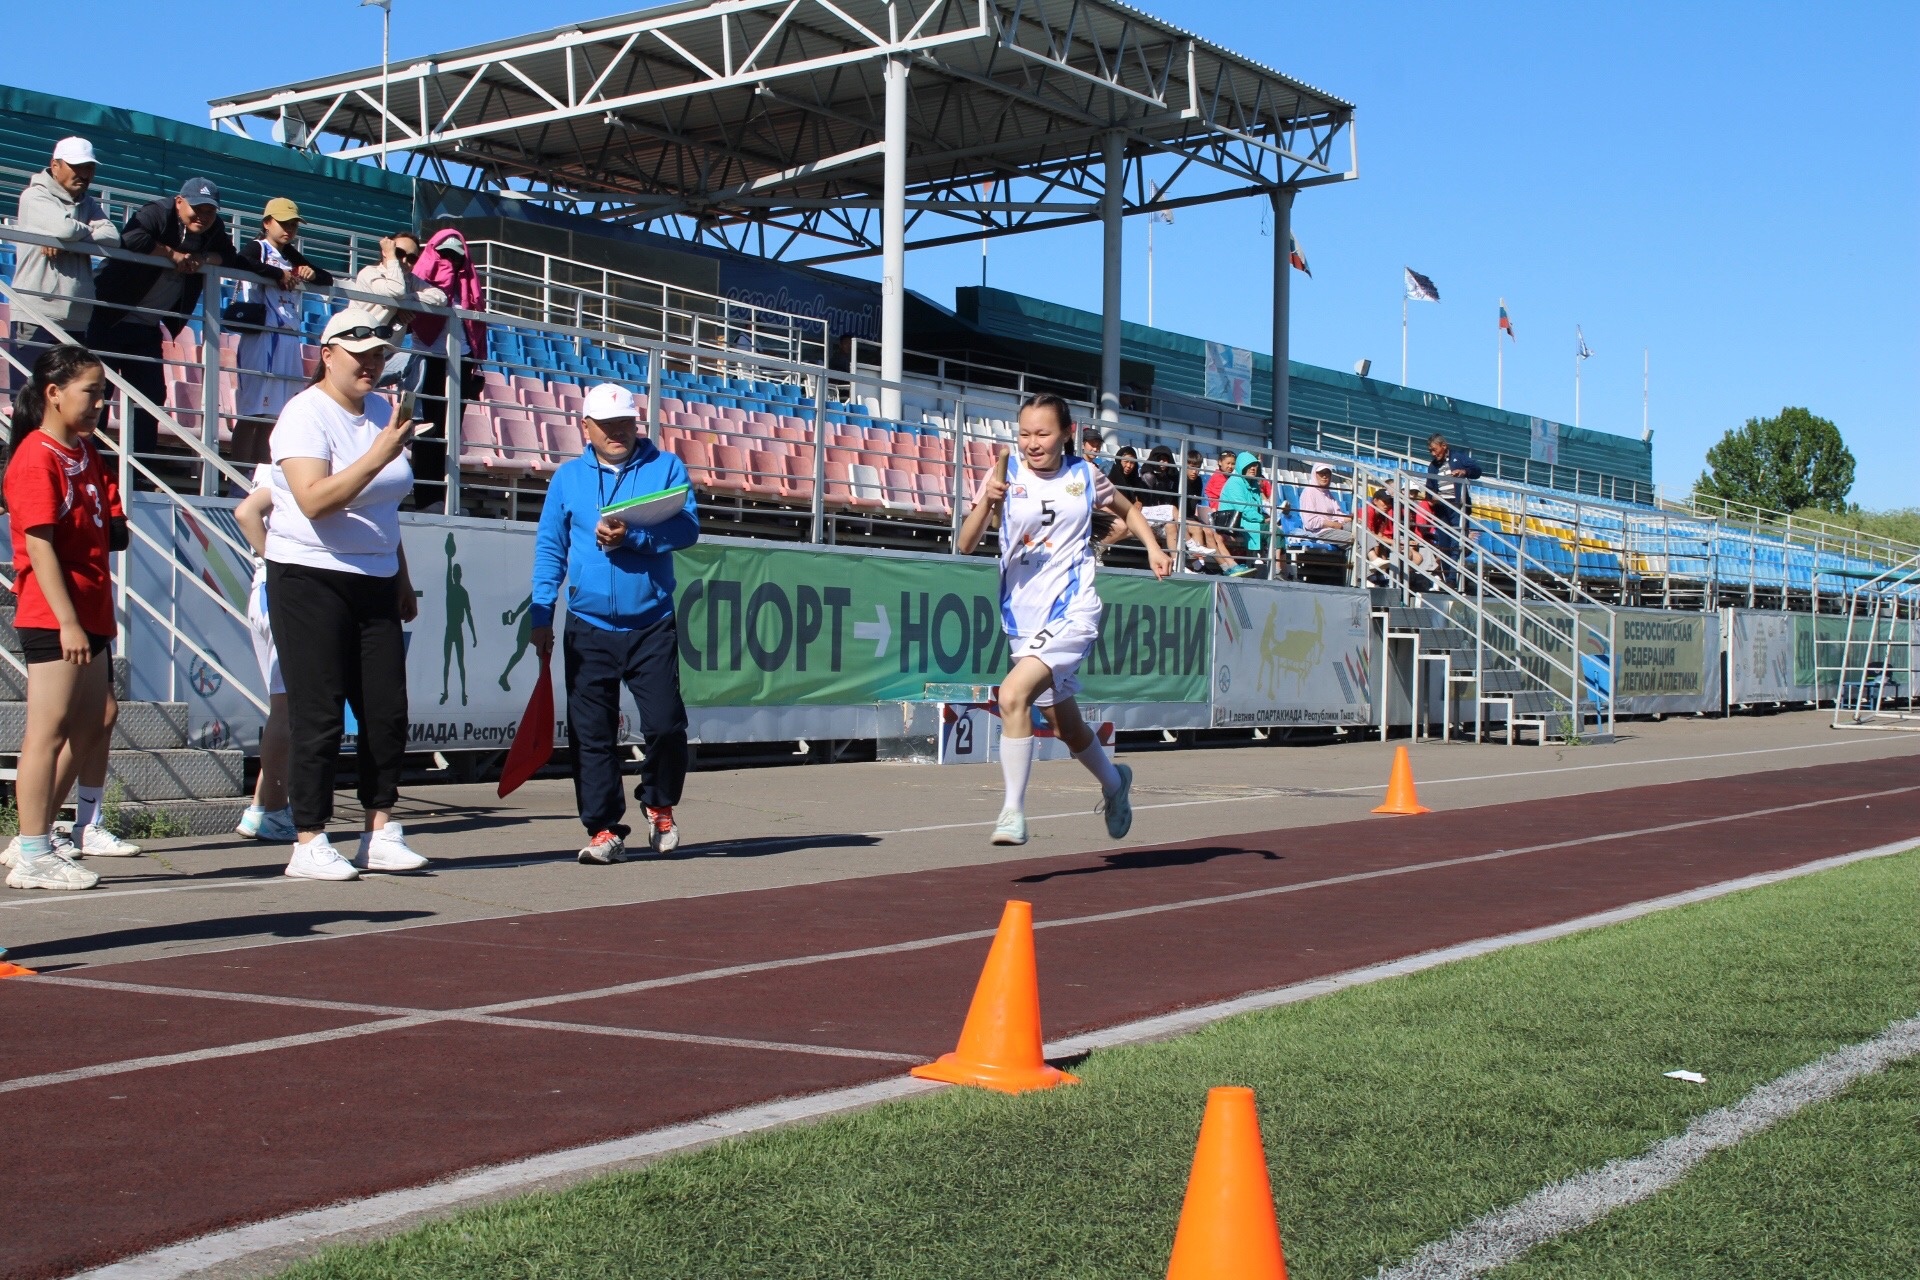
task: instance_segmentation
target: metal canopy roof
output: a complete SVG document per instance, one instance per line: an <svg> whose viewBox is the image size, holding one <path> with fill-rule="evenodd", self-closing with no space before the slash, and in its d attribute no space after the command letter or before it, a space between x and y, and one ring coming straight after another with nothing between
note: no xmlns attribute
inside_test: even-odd
<svg viewBox="0 0 1920 1280"><path fill-rule="evenodd" d="M879 253L884 141L883 70L893 57L908 63L907 192L909 248L1098 219L1105 137L1117 129L1126 140L1125 212L1137 213L1357 177L1352 105L1125 5L1102 0L693 0L452 52L388 70L384 132L411 172L465 185L503 187L538 201L780 258L802 244L820 262ZM382 150L382 70L377 68L214 101L212 122L238 132L246 115L297 121L309 139L340 139L339 158L377 158Z"/></svg>

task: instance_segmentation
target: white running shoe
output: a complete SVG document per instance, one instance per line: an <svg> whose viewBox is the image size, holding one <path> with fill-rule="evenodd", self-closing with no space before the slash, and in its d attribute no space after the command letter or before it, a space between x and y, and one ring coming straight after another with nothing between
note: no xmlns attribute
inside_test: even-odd
<svg viewBox="0 0 1920 1280"><path fill-rule="evenodd" d="M99 881L98 874L81 867L62 854L53 852L31 860L18 856L5 881L8 887L19 889L84 890L93 888Z"/></svg>
<svg viewBox="0 0 1920 1280"><path fill-rule="evenodd" d="M1104 814L1106 828L1110 838L1117 840L1126 836L1130 830L1132 815L1130 796L1133 774L1130 765L1116 764L1115 768L1121 779L1121 786L1112 794L1104 793L1098 810Z"/></svg>
<svg viewBox="0 0 1920 1280"><path fill-rule="evenodd" d="M84 827L82 837L77 847L78 856L130 857L141 856L141 847L119 838L97 822Z"/></svg>
<svg viewBox="0 0 1920 1280"><path fill-rule="evenodd" d="M1019 810L1007 809L1000 814L990 840L990 844L1002 846L1018 846L1027 843L1027 823L1023 812Z"/></svg>
<svg viewBox="0 0 1920 1280"><path fill-rule="evenodd" d="M405 872L419 870L427 865L428 859L414 851L406 844L402 824L391 820L377 831L361 833L353 864L357 869L384 872Z"/></svg>
<svg viewBox="0 0 1920 1280"><path fill-rule="evenodd" d="M670 854L676 850L680 842L680 838L672 807L653 808L642 807L649 826L649 847L652 853L659 855Z"/></svg>
<svg viewBox="0 0 1920 1280"><path fill-rule="evenodd" d="M627 855L624 838L617 833L609 830L602 830L594 835L587 845L578 850L577 860L581 864L593 864L606 865L627 861Z"/></svg>
<svg viewBox="0 0 1920 1280"><path fill-rule="evenodd" d="M291 816L290 807L269 812L256 806L249 806L243 814L235 829L238 834L252 838L278 843L296 841L298 833Z"/></svg>
<svg viewBox="0 0 1920 1280"><path fill-rule="evenodd" d="M50 834L52 852L70 859L78 855L71 840L63 833L55 828ZM18 865L20 858L20 838L16 835L0 853L0 866L11 868Z"/></svg>
<svg viewBox="0 0 1920 1280"><path fill-rule="evenodd" d="M295 845L292 856L283 874L289 877L328 881L345 881L357 879L358 874L353 865L339 855L323 832L307 843Z"/></svg>

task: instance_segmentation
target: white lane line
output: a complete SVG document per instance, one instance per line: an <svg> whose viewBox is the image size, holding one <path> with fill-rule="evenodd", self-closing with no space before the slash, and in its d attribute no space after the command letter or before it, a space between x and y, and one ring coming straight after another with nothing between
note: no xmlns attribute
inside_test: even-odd
<svg viewBox="0 0 1920 1280"><path fill-rule="evenodd" d="M728 1111L688 1123L485 1168L437 1182L216 1232L89 1271L74 1280L181 1280L230 1261L273 1250L316 1251L333 1237L367 1236L406 1220L516 1193L547 1183L572 1181L640 1162L694 1150L720 1140L814 1121L949 1087L906 1077ZM1536 929L1482 939L1441 950L1096 1031L1047 1045L1046 1054L1055 1060L1096 1049L1167 1038L1245 1012L1287 1004L1488 953L1566 935L1856 862L1906 852L1917 840L1907 840L1707 886Z"/></svg>
<svg viewBox="0 0 1920 1280"><path fill-rule="evenodd" d="M135 896L252 887L275 882L264 878L259 880L232 880L215 883L190 883L137 889L89 891L79 895L61 894L52 897L42 896L25 897L9 901L0 901L0 910L51 905L65 905Z"/></svg>
<svg viewBox="0 0 1920 1280"><path fill-rule="evenodd" d="M1920 1015L1894 1023L1874 1039L1842 1048L1753 1089L1741 1101L1695 1118L1682 1133L1658 1143L1639 1156L1619 1159L1542 1189L1511 1206L1476 1219L1445 1240L1428 1245L1403 1264L1380 1273L1379 1280L1467 1280L1513 1262L1540 1245L1592 1225L1618 1209L1649 1198L1677 1183L1712 1153L1732 1147L1812 1105L1840 1094L1856 1081L1920 1054Z"/></svg>
<svg viewBox="0 0 1920 1280"><path fill-rule="evenodd" d="M1581 772L1724 759L1862 745L1871 740L1840 740L1778 747L1637 760L1615 761L1420 780L1421 787ZM1332 788L1264 789L1237 795L1133 805L1135 812L1276 799L1307 798L1386 790L1385 782ZM986 820L872 831L859 834L870 837L992 827L996 821ZM1087 809L1060 813L1028 816L1028 823L1086 817ZM1715 781L1719 778L1682 780L1687 781Z"/></svg>
<svg viewBox="0 0 1920 1280"><path fill-rule="evenodd" d="M247 1042L100 1064L0 1082L0 1094L56 1085L155 1068L242 1056L341 1040L426 1024L434 1018L402 1018ZM35 979L17 978L10 981L31 981Z"/></svg>
<svg viewBox="0 0 1920 1280"><path fill-rule="evenodd" d="M1035 930L1074 927L1248 901L1423 872L1504 860L1524 855L1675 832L1920 791L1920 784L1621 831L1354 873L1257 889L1036 922ZM561 993L449 1010L377 1009L384 1014L403 1015L393 1024L373 1023L358 1034L368 1034L414 1016L427 1020L470 1020L837 961L895 955L990 938L996 930L982 929L854 949L733 965L567 993ZM56 976L48 978L16 978L17 982L46 981L112 990L127 988L110 980ZM143 992L221 999L223 992L146 986ZM248 1051L245 1043L200 1052L219 1057L234 1056ZM276 1003L283 998L249 993L247 1002ZM772 1051L795 1051L783 1042L764 1042ZM35 1086L22 1082L3 1082L0 1091ZM100 1074L114 1074L114 1063L90 1069ZM133 1059L126 1070L140 1070L147 1060ZM287 998L303 1007L320 1007L310 1000ZM598 1024L572 1024L577 1029L591 1032ZM253 1042L281 1048L280 1040ZM357 1011L373 1011L364 1006L342 1006Z"/></svg>

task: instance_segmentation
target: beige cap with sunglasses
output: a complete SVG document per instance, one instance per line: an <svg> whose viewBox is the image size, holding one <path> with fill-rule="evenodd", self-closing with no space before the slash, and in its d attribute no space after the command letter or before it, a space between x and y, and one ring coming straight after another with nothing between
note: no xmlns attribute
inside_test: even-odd
<svg viewBox="0 0 1920 1280"><path fill-rule="evenodd" d="M321 346L336 346L353 354L363 354L379 349L396 350L392 338L394 326L369 324L366 312L348 308L332 316L326 325L321 338Z"/></svg>

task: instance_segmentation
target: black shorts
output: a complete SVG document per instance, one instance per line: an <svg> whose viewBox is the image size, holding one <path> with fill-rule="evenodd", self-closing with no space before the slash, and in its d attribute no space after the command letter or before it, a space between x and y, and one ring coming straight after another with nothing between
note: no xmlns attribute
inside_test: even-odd
<svg viewBox="0 0 1920 1280"><path fill-rule="evenodd" d="M56 628L43 628L17 627L21 656L26 664L63 661L60 641L60 631ZM91 654L96 657L111 646L113 636L88 632Z"/></svg>

